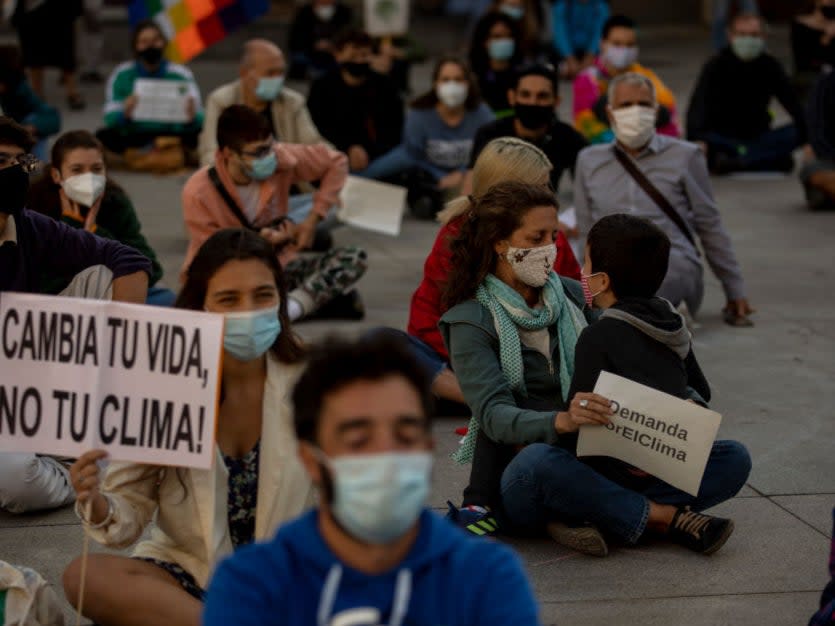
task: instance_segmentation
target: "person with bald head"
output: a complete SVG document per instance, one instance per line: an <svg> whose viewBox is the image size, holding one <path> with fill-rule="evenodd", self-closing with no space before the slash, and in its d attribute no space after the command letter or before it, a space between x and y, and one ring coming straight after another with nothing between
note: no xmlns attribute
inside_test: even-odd
<svg viewBox="0 0 835 626"><path fill-rule="evenodd" d="M198 146L201 165L211 165L214 161L217 145L216 136L218 119L223 110L234 104L243 104L262 114L267 121L276 139L285 143L315 144L325 142L312 120L306 105L304 96L284 85L287 68L285 57L279 47L267 39L252 39L245 43L240 64L238 79L218 88L211 93L206 104L204 124Z"/></svg>

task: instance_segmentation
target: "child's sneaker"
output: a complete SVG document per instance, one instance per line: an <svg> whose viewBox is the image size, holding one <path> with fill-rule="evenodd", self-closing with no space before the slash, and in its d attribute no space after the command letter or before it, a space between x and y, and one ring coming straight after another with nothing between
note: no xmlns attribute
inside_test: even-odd
<svg viewBox="0 0 835 626"><path fill-rule="evenodd" d="M605 539L597 528L590 525L573 527L557 522L547 524L547 533L559 544L587 555L605 557L608 553L608 548Z"/></svg>
<svg viewBox="0 0 835 626"><path fill-rule="evenodd" d="M714 553L723 546L734 530L734 522L730 519L716 517L691 511L689 507L678 509L670 525L668 532L668 538L674 542L696 552L708 555Z"/></svg>
<svg viewBox="0 0 835 626"><path fill-rule="evenodd" d="M498 530L498 524L489 509L477 505L473 505L457 508L448 500L448 512L445 518L468 532L478 536L492 536L496 534Z"/></svg>

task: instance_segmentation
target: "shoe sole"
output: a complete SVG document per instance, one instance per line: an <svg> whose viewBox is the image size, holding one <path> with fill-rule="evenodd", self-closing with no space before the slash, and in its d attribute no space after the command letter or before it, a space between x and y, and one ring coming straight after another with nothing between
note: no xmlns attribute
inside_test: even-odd
<svg viewBox="0 0 835 626"><path fill-rule="evenodd" d="M702 553L707 556L712 554L719 550L727 541L734 530L735 526L733 520L729 520L724 532L711 546Z"/></svg>
<svg viewBox="0 0 835 626"><path fill-rule="evenodd" d="M608 547L604 539L598 530L592 527L576 528L570 528L562 525L554 524L549 524L547 528L548 534L559 544L587 555L598 557L604 557L608 555Z"/></svg>

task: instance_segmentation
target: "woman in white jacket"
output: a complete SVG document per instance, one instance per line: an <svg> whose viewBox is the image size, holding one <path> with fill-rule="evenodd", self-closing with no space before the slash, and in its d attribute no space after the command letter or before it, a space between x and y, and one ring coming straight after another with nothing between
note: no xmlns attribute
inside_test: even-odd
<svg viewBox="0 0 835 626"><path fill-rule="evenodd" d="M199 625L202 597L215 563L238 547L271 536L281 523L300 514L313 503L313 486L296 456L296 441L289 398L304 355L303 347L290 329L283 276L271 246L257 234L241 230L221 230L206 241L192 261L177 306L220 313L226 315L221 392L216 438L216 461L211 471L114 462L107 468L100 488L98 461L106 456L103 451L90 451L78 459L70 471L77 498L76 510L96 541L110 548L126 548L139 539L150 525L150 539L137 544L131 557L102 554L89 555L83 606L84 615L103 625ZM69 601L77 606L81 575L80 559L74 560L64 573L64 588Z"/></svg>

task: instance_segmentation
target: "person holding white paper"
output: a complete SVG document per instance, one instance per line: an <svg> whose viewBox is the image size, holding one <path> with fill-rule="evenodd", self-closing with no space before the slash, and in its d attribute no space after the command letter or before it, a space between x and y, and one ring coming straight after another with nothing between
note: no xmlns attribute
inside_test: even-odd
<svg viewBox="0 0 835 626"><path fill-rule="evenodd" d="M97 554L88 557L83 611L94 622L115 626L134 624L167 624L173 626L197 626L200 622L203 594L216 561L255 540L271 537L279 525L313 505L314 486L296 454L298 443L293 431L290 395L306 352L290 326L283 272L268 241L246 230L226 229L213 234L200 249L186 272L186 281L176 303L179 308L213 312L225 315L224 352L216 437L216 460L212 470L184 469L132 463L110 463L101 482L99 463L106 453L94 450L83 455L71 468L72 481L78 495L76 511L96 542L115 548L127 548L151 526L151 538L136 546L131 557ZM82 560L74 560L64 573L64 590L71 604L78 605Z"/></svg>
<svg viewBox="0 0 835 626"><path fill-rule="evenodd" d="M524 528L546 527L556 540L586 553L604 556L608 550L603 534L633 544L647 533L657 534L697 552L709 554L721 548L733 530L733 521L698 512L735 496L747 479L752 464L745 446L735 441L715 441L696 497L622 462L608 457L575 457L578 427L598 428L608 423L612 411L608 400L592 392L602 370L684 399L710 400L710 389L694 355L689 332L681 316L668 301L654 296L666 274L670 248L669 238L647 219L618 213L599 220L588 234L582 280L586 305L604 310L599 320L584 329L577 340L569 408L555 417L556 445L536 444L527 447L512 461L502 477L502 495L506 512L513 523ZM585 526L584 535L569 527Z"/></svg>

